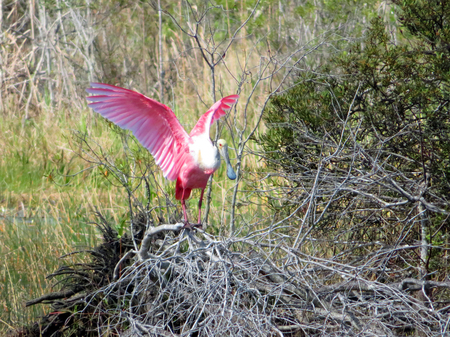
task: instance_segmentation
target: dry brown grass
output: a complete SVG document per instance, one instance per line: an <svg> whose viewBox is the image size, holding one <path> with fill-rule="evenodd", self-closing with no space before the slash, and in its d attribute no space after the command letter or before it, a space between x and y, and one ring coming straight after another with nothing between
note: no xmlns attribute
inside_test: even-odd
<svg viewBox="0 0 450 337"><path fill-rule="evenodd" d="M252 12L253 2L243 0L237 3L226 1L224 7L210 10L204 21L195 20L193 13L202 13L202 6L189 8L187 2L163 3L163 8L178 21L179 26L167 15L163 16L163 56L158 53L157 10L147 3L130 1L80 1L68 7L65 2L57 0L53 6L45 1L26 1L4 2L0 54L0 255L5 257L5 265L0 274L0 321L3 325L0 333L12 325L30 322L43 309L23 310L23 301L43 294L51 285L45 278L60 262L57 258L80 246L90 246L96 243L96 232L89 222L93 220L92 209L97 206L117 225L129 220L127 191L105 179L105 170L88 163L78 157L80 145L73 137L73 130L88 135L87 144L105 149L116 163L126 163L132 169L123 148L122 138L86 106L84 91L90 81L101 81L134 89L159 100L160 70L158 64L162 56L164 71L164 103L172 107L186 129L190 130L199 116L219 97L239 92L241 98L236 108L220 126L221 136L228 140L240 161L241 175L239 186L223 178L223 167L214 180L208 231L216 234L227 235L234 220L239 222L238 229L248 233L272 218L263 196L254 190L270 192L270 183L257 172L265 170L264 162L252 154L256 147L248 137L253 132L259 132L261 113L270 94L285 89L283 83L290 72L307 70L321 56L314 54L317 46L325 48L323 32L328 28L312 29L313 11L296 22L295 3L288 3L280 13L276 4L262 2L257 11ZM166 182L158 170L154 177L154 200L166 207L166 195L173 195L173 184ZM217 60L224 58L212 68L207 65L197 42ZM200 22L198 40L180 31L194 29L196 22ZM250 15L250 20L231 42L231 35ZM145 188L140 187L135 191L137 200L145 200ZM262 14L273 24L265 27L258 24ZM158 214L167 219L172 209L163 208ZM194 209L199 195L194 194L189 206ZM224 56L224 47L233 41ZM148 155L141 155L145 159L151 162Z"/></svg>

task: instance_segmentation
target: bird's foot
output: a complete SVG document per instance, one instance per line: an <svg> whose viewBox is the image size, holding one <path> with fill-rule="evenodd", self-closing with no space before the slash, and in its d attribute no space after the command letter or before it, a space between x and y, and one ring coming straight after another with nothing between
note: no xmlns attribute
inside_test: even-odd
<svg viewBox="0 0 450 337"><path fill-rule="evenodd" d="M192 224L187 221L184 221L184 225L183 228L186 229L192 230L196 228L198 228L202 229L202 224L200 223L196 224Z"/></svg>

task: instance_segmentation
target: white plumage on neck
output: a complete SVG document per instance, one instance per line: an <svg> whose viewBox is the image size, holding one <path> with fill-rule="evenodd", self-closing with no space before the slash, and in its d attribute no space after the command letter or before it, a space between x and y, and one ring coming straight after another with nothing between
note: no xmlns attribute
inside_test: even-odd
<svg viewBox="0 0 450 337"><path fill-rule="evenodd" d="M202 170L207 171L214 171L218 169L221 161L219 152L217 148L212 143L209 137L198 136L196 137L192 137L193 142L189 146L190 152L193 157L196 161L196 163Z"/></svg>

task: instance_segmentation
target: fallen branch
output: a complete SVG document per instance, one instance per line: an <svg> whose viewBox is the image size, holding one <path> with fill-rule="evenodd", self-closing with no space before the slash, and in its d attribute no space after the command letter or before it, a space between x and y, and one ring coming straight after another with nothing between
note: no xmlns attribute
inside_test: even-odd
<svg viewBox="0 0 450 337"><path fill-rule="evenodd" d="M31 306L40 303L48 301L50 302L61 299L68 298L74 295L76 291L71 289L69 290L68 290L47 294L35 299L26 302L25 307Z"/></svg>
<svg viewBox="0 0 450 337"><path fill-rule="evenodd" d="M168 231L179 231L184 228L184 223L177 223L175 224L167 224L161 225L156 227L150 226L147 230L142 241L141 247L138 253L139 259L142 261L151 257L148 252L151 246L152 237L160 233Z"/></svg>

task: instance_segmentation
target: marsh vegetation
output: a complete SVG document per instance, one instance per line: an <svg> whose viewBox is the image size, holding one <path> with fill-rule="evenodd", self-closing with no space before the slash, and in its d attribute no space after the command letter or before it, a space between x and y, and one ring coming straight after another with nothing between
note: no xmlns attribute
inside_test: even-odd
<svg viewBox="0 0 450 337"><path fill-rule="evenodd" d="M449 226L449 133L450 6L438 1L281 1L119 1L1 0L0 5L0 253L3 263L0 273L0 333L63 336L105 335L206 336L403 335L441 336L448 332L450 304L448 272ZM87 108L85 90L93 80L136 90L171 107L186 130L190 130L198 119L218 98L239 93L239 102L211 132L212 139L225 138L232 149L231 158L238 177L235 182L225 179L224 166L217 171L206 193L204 231L180 231L181 207L175 199L175 184L165 181L150 155L130 133L121 130ZM199 195L195 193L187 205L194 216Z"/></svg>

